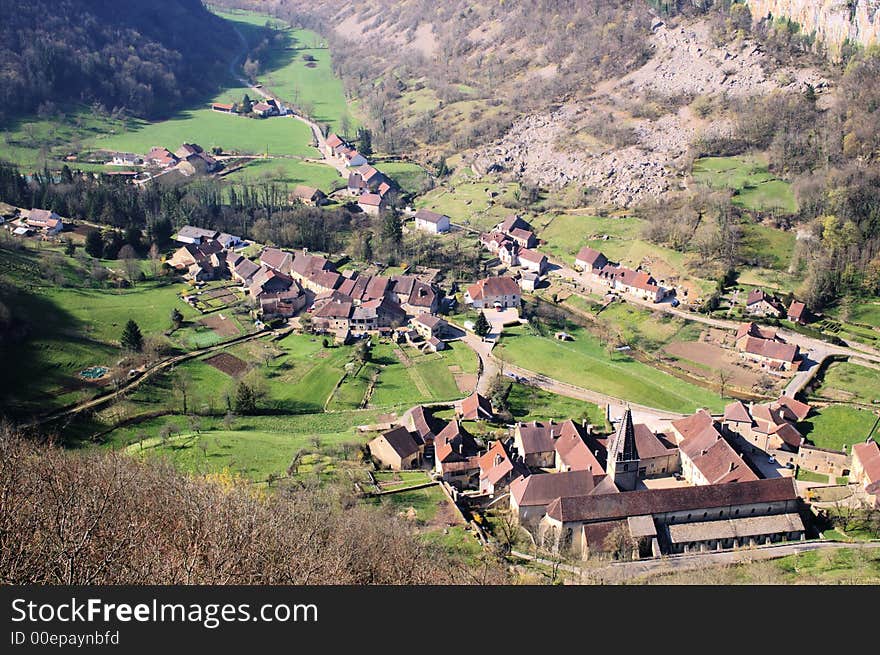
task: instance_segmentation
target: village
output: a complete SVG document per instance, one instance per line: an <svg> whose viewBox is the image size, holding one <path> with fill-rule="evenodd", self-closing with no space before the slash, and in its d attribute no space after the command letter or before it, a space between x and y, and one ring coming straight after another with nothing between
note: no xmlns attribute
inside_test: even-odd
<svg viewBox="0 0 880 655"><path fill-rule="evenodd" d="M294 479L319 460L366 502L391 502L405 519L424 524L409 495L429 489L441 535L463 526L468 540L490 551L502 544L523 561L656 560L680 556L829 542L829 534L849 538L840 517L880 511L880 455L876 399L856 398L850 409L867 417L843 439L826 443L810 421L847 403L815 393L831 366L844 362L876 371L880 352L830 336L823 328L828 318L760 277L718 292L724 311L708 306L709 286L695 291L692 273L644 254L630 257L612 230L629 217L590 217L613 227L578 232L576 247L565 252L550 235L556 216L494 201L508 186L469 182L486 209L457 212L454 185L422 170L432 185L417 193L394 178L395 159L362 154L350 133L319 124L256 83L247 84L259 99L209 103L211 116L245 130L267 122L306 124L311 138L306 155L244 154L206 142L158 143L143 153L101 149L89 173L137 186L226 179L260 162L282 160L322 167L334 180L329 186L300 183L284 186L284 207L308 211L340 210L360 219L399 221L402 233L438 249L453 241L477 252L478 275L402 261L393 265L338 249L327 252L290 247L206 222L176 220L170 246L154 256L156 287L173 289L171 324L152 331L174 339L172 350L155 358L102 355L77 378L76 399L52 411L52 419L119 403L118 417L108 408L108 432L122 432L126 452L200 448L206 462L209 448L201 433L244 434L247 416L262 427L275 410L297 428L271 429L311 444L296 451L284 474L255 467L267 489L279 478ZM121 231L37 207L10 207L0 219L10 238L35 252L76 251L91 231ZM206 364L221 373L224 392L193 407L201 377L174 372ZM629 328L635 320L687 334L656 342ZM142 282L107 260L96 265L123 290ZM331 455L321 439L356 436L357 454ZM327 379L296 387L312 370L303 360L322 361ZM262 407L232 397L243 388L261 396ZM184 417L190 428L158 423L167 415ZM333 426L312 432L311 415L320 416ZM152 393L168 404L161 411L142 398ZM371 350L380 350L385 358L370 366ZM128 429L144 421L151 431ZM519 395L515 412L508 398Z"/></svg>

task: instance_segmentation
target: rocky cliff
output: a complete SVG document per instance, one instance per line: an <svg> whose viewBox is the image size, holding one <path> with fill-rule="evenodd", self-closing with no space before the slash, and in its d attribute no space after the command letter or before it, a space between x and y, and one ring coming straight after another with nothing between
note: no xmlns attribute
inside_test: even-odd
<svg viewBox="0 0 880 655"><path fill-rule="evenodd" d="M818 38L827 45L832 55L838 52L846 39L865 46L880 43L880 0L747 0L754 19L764 18L770 15L777 17L785 16L798 23L804 32L809 33L815 32Z"/></svg>

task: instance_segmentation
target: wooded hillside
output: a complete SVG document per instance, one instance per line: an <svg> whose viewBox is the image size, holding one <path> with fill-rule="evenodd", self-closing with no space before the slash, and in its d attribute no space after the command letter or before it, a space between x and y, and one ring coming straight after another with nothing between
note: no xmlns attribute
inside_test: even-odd
<svg viewBox="0 0 880 655"><path fill-rule="evenodd" d="M45 114L72 102L100 103L108 110L124 107L134 115L152 118L165 115L185 101L191 101L212 90L239 46L238 38L223 20L208 12L199 0L154 0L148 3L132 3L109 0L0 0L0 119L42 110Z"/></svg>

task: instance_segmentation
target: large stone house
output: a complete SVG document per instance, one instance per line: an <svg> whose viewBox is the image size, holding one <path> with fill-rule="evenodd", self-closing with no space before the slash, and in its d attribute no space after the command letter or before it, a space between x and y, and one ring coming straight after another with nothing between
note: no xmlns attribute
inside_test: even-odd
<svg viewBox="0 0 880 655"><path fill-rule="evenodd" d="M769 316L778 318L784 315L784 307L780 301L774 296L765 292L761 288L757 288L750 291L747 297L745 308L746 313L754 316L765 317Z"/></svg>
<svg viewBox="0 0 880 655"><path fill-rule="evenodd" d="M516 458L512 457L502 442L498 440L493 442L485 454L479 457L480 472L479 477L479 492L494 495L506 491L511 481L523 475L529 475L528 469L519 462Z"/></svg>
<svg viewBox="0 0 880 655"><path fill-rule="evenodd" d="M619 492L609 477L602 475L596 475L589 471L578 470L559 473L538 473L517 478L510 483L510 509L518 522L529 528L535 527L545 515L548 506L558 498L572 496L584 496L590 494L615 494Z"/></svg>
<svg viewBox="0 0 880 655"><path fill-rule="evenodd" d="M461 490L478 488L479 482L480 465L479 460L480 449L475 439L461 424L458 420L452 420L436 436L434 441L435 451L435 470L445 481Z"/></svg>
<svg viewBox="0 0 880 655"><path fill-rule="evenodd" d="M52 235L56 235L63 231L63 222L59 215L49 210L39 209L31 209L25 222L28 227L33 229L42 231L45 234Z"/></svg>
<svg viewBox="0 0 880 655"><path fill-rule="evenodd" d="M519 308L521 303L521 290L512 277L503 276L485 278L468 287L465 294L465 302L478 309L487 308Z"/></svg>
<svg viewBox="0 0 880 655"><path fill-rule="evenodd" d="M414 216L415 220L415 226L417 229L436 234L448 232L450 229L450 217L442 214L425 209L419 209Z"/></svg>
<svg viewBox="0 0 880 655"><path fill-rule="evenodd" d="M601 252L587 246L583 246L577 254L575 261L575 265L587 273L597 273L603 269L609 262L605 255Z"/></svg>
<svg viewBox="0 0 880 655"><path fill-rule="evenodd" d="M672 422L671 426L679 449L682 475L693 485L709 485L757 480L757 476L726 440L714 418L703 409L692 415Z"/></svg>
<svg viewBox="0 0 880 655"><path fill-rule="evenodd" d="M788 344L777 334L775 329L760 327L753 323L741 324L737 332L735 343L741 358L756 362L762 366L777 371L789 371L796 370L799 366L799 347L795 344Z"/></svg>
<svg viewBox="0 0 880 655"><path fill-rule="evenodd" d="M374 438L368 445L371 455L384 466L396 470L416 469L421 465L423 447L404 426L398 426Z"/></svg>

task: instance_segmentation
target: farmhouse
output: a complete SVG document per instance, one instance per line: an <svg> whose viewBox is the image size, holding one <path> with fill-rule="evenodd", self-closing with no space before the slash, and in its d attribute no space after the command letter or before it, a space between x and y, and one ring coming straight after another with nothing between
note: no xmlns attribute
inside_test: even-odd
<svg viewBox="0 0 880 655"><path fill-rule="evenodd" d="M641 271L637 271L624 267L617 267L611 279L613 280L612 286L617 289L643 299L658 302L666 296L667 290L657 284L656 280L648 274Z"/></svg>
<svg viewBox="0 0 880 655"><path fill-rule="evenodd" d="M435 438L435 471L441 475L443 480L461 489L478 488L480 467L479 460L479 446L471 434L467 432L457 420L452 420L446 426Z"/></svg>
<svg viewBox="0 0 880 655"><path fill-rule="evenodd" d="M185 244L200 244L206 241L215 240L219 237L219 232L215 230L211 230L188 225L184 225L173 238L177 242Z"/></svg>
<svg viewBox="0 0 880 655"><path fill-rule="evenodd" d="M396 296L396 300L407 313L414 316L424 313L436 313L439 309L441 294L438 288L435 284L426 283L411 275L391 276L391 292Z"/></svg>
<svg viewBox="0 0 880 655"><path fill-rule="evenodd" d="M487 398L476 392L460 401L456 406L456 412L461 419L470 421L489 420L493 419L493 413L491 403Z"/></svg>
<svg viewBox="0 0 880 655"><path fill-rule="evenodd" d="M409 431L417 435L425 445L424 450L424 454L427 459L433 457L434 451L434 443L436 435L445 427L445 423L439 419L435 418L433 414L423 406L419 405L406 412L401 420L401 424L405 426Z"/></svg>
<svg viewBox="0 0 880 655"><path fill-rule="evenodd" d="M375 193L365 193L359 197L357 204L364 213L371 215L379 215L383 210L387 209L387 203L385 198Z"/></svg>
<svg viewBox="0 0 880 655"><path fill-rule="evenodd" d="M449 327L447 322L441 318L427 313L421 313L411 320L411 324L416 331L426 340L433 338L440 338L445 335Z"/></svg>
<svg viewBox="0 0 880 655"><path fill-rule="evenodd" d="M604 268L609 262L603 253L590 247L585 246L580 249L575 260L575 264L584 271L590 273L596 273Z"/></svg>
<svg viewBox="0 0 880 655"><path fill-rule="evenodd" d="M796 370L798 366L799 349L797 345L781 343L777 340L768 340L748 336L737 342L737 346L741 353L741 357L757 362L771 369L785 371Z"/></svg>
<svg viewBox="0 0 880 655"><path fill-rule="evenodd" d="M414 469L420 466L423 447L405 427L399 426L380 435L368 443L371 455L380 462L382 466L397 470Z"/></svg>
<svg viewBox="0 0 880 655"><path fill-rule="evenodd" d="M540 283L542 277L536 273L530 272L522 272L519 276L518 281L519 285L522 290L531 292L535 290Z"/></svg>
<svg viewBox="0 0 880 655"><path fill-rule="evenodd" d="M350 147L344 147L339 149L339 156L347 167L359 167L368 165L368 160L354 148Z"/></svg>
<svg viewBox="0 0 880 655"><path fill-rule="evenodd" d="M341 149L345 147L349 147L349 145L334 133L330 133L326 139L324 145L324 153L328 158L333 157L341 157Z"/></svg>
<svg viewBox="0 0 880 655"><path fill-rule="evenodd" d="M534 234L531 230L515 227L508 232L509 237L520 247L525 249L534 248L537 244L537 240Z"/></svg>
<svg viewBox="0 0 880 655"><path fill-rule="evenodd" d="M351 172L349 176L349 190L353 190L359 193L365 191L378 192L380 186L384 183L390 183L387 177L375 168L368 164L364 163ZM354 188L351 184L354 183Z"/></svg>
<svg viewBox="0 0 880 655"><path fill-rule="evenodd" d="M479 478L479 492L495 495L506 490L512 480L522 476L529 475L528 469L522 465L519 461L512 458L501 441L497 440L493 442L487 452L478 459L480 469Z"/></svg>
<svg viewBox="0 0 880 655"><path fill-rule="evenodd" d="M249 287L249 293L253 299L258 299L265 294L272 294L287 291L294 285L294 280L288 276L275 270L267 268L262 268L259 272L252 277Z"/></svg>
<svg viewBox="0 0 880 655"><path fill-rule="evenodd" d="M163 147L153 146L144 159L146 165L164 169L175 165L179 162L179 158L175 154Z"/></svg>
<svg viewBox="0 0 880 655"><path fill-rule="evenodd" d="M304 308L307 303L307 296L300 285L294 281L289 290L275 293L267 293L260 295L259 299L260 307L260 313L264 321L270 320L274 318L291 318Z"/></svg>
<svg viewBox="0 0 880 655"><path fill-rule="evenodd" d="M419 209L415 215L415 228L435 234L448 232L450 229L450 217L445 215L441 214L425 209Z"/></svg>
<svg viewBox="0 0 880 655"><path fill-rule="evenodd" d="M526 221L517 215L511 215L495 226L495 230L502 233L510 234L515 229L519 229L528 231L532 231L532 226Z"/></svg>
<svg viewBox="0 0 880 655"><path fill-rule="evenodd" d="M521 248L518 254L519 263L521 267L540 276L546 272L548 264L548 260L545 255L535 250Z"/></svg>
<svg viewBox="0 0 880 655"><path fill-rule="evenodd" d="M638 545L633 554L637 556L716 550L805 538L805 529L799 514L799 504L794 480L788 477L728 484L644 490L614 494L595 494L556 498L549 506L538 528L538 542L556 551L571 550L587 559L590 555L612 550L614 546L609 536L618 530Z"/></svg>
<svg viewBox="0 0 880 655"><path fill-rule="evenodd" d="M138 166L143 164L143 158L137 154L118 152L113 154L111 162L113 165L122 166Z"/></svg>
<svg viewBox="0 0 880 655"><path fill-rule="evenodd" d="M734 401L725 407L722 423L723 428L733 435L739 436L753 447L766 452L782 450L797 452L805 440L793 424L806 418L810 410L809 405L783 395L779 400L772 403L755 404L751 403L747 406L740 401Z"/></svg>
<svg viewBox="0 0 880 655"><path fill-rule="evenodd" d="M506 308L510 307L519 308L521 301L521 291L515 280L509 276L484 278L467 288L465 295L465 302L478 309L487 308Z"/></svg>
<svg viewBox="0 0 880 655"><path fill-rule="evenodd" d="M556 457L555 439L559 437L561 432L561 426L553 422L539 422L535 421L530 423L516 423L514 430L514 447L524 464L530 468L554 468Z"/></svg>
<svg viewBox="0 0 880 655"><path fill-rule="evenodd" d="M297 185L294 189L291 195L291 199L298 201L311 206L320 206L326 204L327 200L327 195L319 189L302 185Z"/></svg>
<svg viewBox="0 0 880 655"><path fill-rule="evenodd" d="M209 240L199 244L187 244L178 249L167 262L172 267L180 271L187 270L186 276L196 280L202 280L219 279L226 271L226 257L222 255L223 247L217 240Z"/></svg>
<svg viewBox="0 0 880 655"><path fill-rule="evenodd" d="M222 103L212 103L210 108L214 111L222 113L233 113L233 108L234 108L232 104Z"/></svg>
<svg viewBox="0 0 880 655"><path fill-rule="evenodd" d="M749 315L764 317L770 316L775 317L781 317L784 313L784 308L780 301L772 295L765 292L761 288L757 288L750 291L747 297L746 304L746 311Z"/></svg>
<svg viewBox="0 0 880 655"><path fill-rule="evenodd" d="M63 223L61 218L54 212L42 209L31 209L28 214L25 224L30 228L41 231L49 235L55 235L63 231Z"/></svg>
<svg viewBox="0 0 880 655"><path fill-rule="evenodd" d="M810 316L805 304L799 301L793 300L790 305L787 311L787 317L789 321L802 325L804 325L809 322L809 318Z"/></svg>
<svg viewBox="0 0 880 655"><path fill-rule="evenodd" d="M869 503L880 510L880 448L876 442L870 439L863 443L855 444L852 449L852 465L850 478L861 485Z"/></svg>

